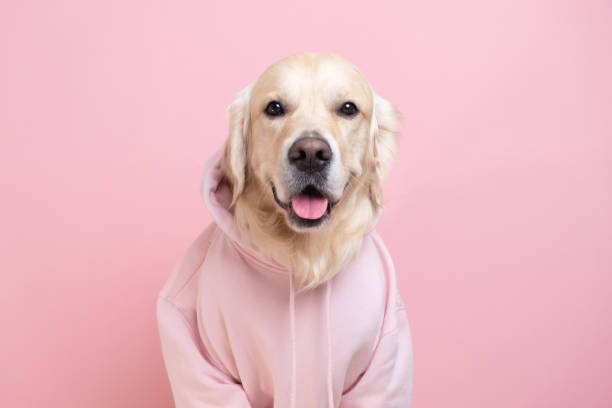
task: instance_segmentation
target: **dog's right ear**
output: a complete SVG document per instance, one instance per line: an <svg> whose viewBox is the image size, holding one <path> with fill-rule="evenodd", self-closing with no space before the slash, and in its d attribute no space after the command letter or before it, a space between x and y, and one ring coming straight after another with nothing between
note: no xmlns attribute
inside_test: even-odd
<svg viewBox="0 0 612 408"><path fill-rule="evenodd" d="M230 206L232 208L244 188L246 178L247 154L247 141L250 130L250 110L249 103L253 84L250 85L238 92L226 110L226 116L229 127L229 136L225 144L221 166L224 173L232 185L232 200Z"/></svg>

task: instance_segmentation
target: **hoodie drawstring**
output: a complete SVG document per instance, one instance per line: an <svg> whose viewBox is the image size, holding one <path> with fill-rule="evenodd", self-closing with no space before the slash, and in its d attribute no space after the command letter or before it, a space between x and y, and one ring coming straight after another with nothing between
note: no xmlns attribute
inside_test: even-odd
<svg viewBox="0 0 612 408"><path fill-rule="evenodd" d="M327 380L327 384L328 402L330 408L334 408L333 391L332 366L332 359L331 328L330 309L331 287L331 280L328 280L326 284L326 315L327 337Z"/></svg>
<svg viewBox="0 0 612 408"><path fill-rule="evenodd" d="M294 282L293 272L289 272L289 295L291 343L291 358L292 360L291 375L290 408L295 408L296 398L296 355L295 320L295 305ZM327 357L327 392L329 408L334 408L333 389L332 364L331 323L330 313L331 291L331 280L326 281L325 306L326 311Z"/></svg>
<svg viewBox="0 0 612 408"><path fill-rule="evenodd" d="M291 382L290 403L290 407L293 408L295 407L296 389L296 365L295 334L295 302L293 275L292 271L289 272L290 278L289 277L290 289L290 320L291 342L292 363L291 372Z"/></svg>

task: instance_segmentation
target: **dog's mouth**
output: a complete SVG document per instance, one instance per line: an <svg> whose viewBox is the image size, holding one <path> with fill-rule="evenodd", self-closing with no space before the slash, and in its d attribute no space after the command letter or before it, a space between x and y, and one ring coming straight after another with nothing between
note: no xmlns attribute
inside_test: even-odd
<svg viewBox="0 0 612 408"><path fill-rule="evenodd" d="M285 203L278 198L276 190L272 183L272 190L275 200L279 206L288 212L290 220L300 227L314 227L322 224L329 215L331 210L335 203L331 202L327 195L315 186L311 185L306 186L302 191L292 196L289 202Z"/></svg>

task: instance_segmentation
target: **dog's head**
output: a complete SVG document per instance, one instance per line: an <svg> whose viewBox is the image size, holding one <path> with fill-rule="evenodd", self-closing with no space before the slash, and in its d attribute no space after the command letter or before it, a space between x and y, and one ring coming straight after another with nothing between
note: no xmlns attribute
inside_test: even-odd
<svg viewBox="0 0 612 408"><path fill-rule="evenodd" d="M376 94L370 85L354 65L342 58L329 54L300 53L292 55L277 62L264 71L256 81L238 93L227 110L230 132L225 148L222 166L233 186L233 204L237 201L245 189L252 185L259 189L258 199L274 204L275 211L282 212L288 228L301 233L323 228L335 215L335 208L352 194L363 194L376 210L381 204L381 179L389 169L395 148L399 114L393 105Z"/></svg>

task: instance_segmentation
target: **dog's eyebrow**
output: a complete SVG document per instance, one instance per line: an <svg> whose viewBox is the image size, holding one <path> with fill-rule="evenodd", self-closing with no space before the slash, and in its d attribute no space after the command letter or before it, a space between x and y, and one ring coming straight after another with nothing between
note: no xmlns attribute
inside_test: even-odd
<svg viewBox="0 0 612 408"><path fill-rule="evenodd" d="M264 104L268 104L269 102L276 101L283 103L285 102L285 98L277 91L272 91L261 96L261 102Z"/></svg>

